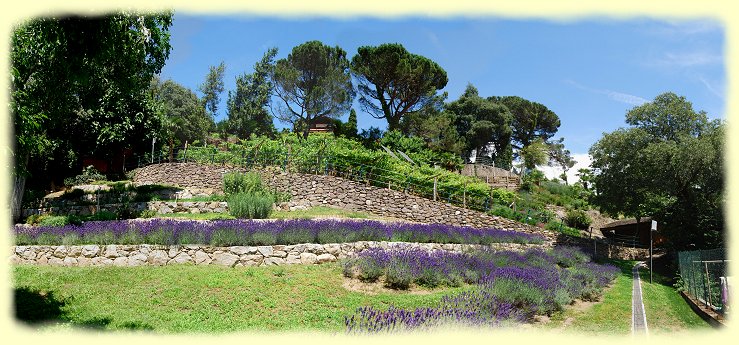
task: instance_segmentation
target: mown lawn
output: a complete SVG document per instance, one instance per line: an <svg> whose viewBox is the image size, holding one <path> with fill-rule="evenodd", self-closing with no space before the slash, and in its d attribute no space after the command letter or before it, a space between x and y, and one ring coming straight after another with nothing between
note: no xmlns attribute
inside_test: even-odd
<svg viewBox="0 0 739 345"><path fill-rule="evenodd" d="M640 270L643 298L649 331L655 334L664 334L687 329L709 329L710 325L700 318L674 288L668 283L667 279L662 276L655 273L653 275L652 283L649 282L649 270Z"/></svg>
<svg viewBox="0 0 739 345"><path fill-rule="evenodd" d="M463 289L438 289L420 294L390 291L372 295L348 290L342 287L343 279L339 263L318 265L296 265L277 267L251 267L233 268L185 265L158 267L73 267L19 266L13 267L16 313L17 317L34 328L48 328L49 322L58 327L89 327L101 329L124 329L151 330L164 333L181 332L284 331L315 330L334 332L344 332L344 315L350 315L360 306L371 306L385 308L391 304L404 308L435 305L444 293Z"/></svg>
<svg viewBox="0 0 739 345"><path fill-rule="evenodd" d="M600 301L589 307L583 309L573 308L568 308L564 311L553 316L550 323L540 325L546 329L563 329L568 332L588 334L629 335L631 331L631 309L633 280L631 270L635 263L634 261L614 260L610 262L621 268L622 272L606 291ZM649 331L654 334L664 334L668 332L702 330L709 330L710 326L691 310L687 304L673 287L662 283L667 280L655 273L653 285L649 283L649 272L643 268L640 272L642 281L642 290Z"/></svg>

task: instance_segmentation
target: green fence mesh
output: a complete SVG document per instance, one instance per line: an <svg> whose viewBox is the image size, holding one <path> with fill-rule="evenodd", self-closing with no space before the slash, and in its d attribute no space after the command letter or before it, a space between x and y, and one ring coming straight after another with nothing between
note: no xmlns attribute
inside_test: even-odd
<svg viewBox="0 0 739 345"><path fill-rule="evenodd" d="M725 313L728 305L728 287L726 283L722 284L722 279L727 282L727 267L726 252L722 247L718 249L679 252L678 254L680 273L684 286L686 292L708 306L721 313Z"/></svg>

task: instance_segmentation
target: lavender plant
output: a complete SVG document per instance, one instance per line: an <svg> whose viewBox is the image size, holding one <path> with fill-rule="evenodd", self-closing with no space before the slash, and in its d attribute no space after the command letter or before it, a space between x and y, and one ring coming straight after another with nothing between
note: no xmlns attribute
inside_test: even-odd
<svg viewBox="0 0 739 345"><path fill-rule="evenodd" d="M14 227L16 244L21 245L43 244L52 245L61 245L63 236L68 235L65 241L69 244L115 244L118 240L130 244L208 244L221 246L314 243L333 243L363 241L388 241L402 239L413 242L458 243L483 244L496 243L543 243L541 236L519 232L494 229L482 229L435 224L428 225L422 224L389 223L367 220L338 221L334 220L285 220L268 222L247 220L220 220L207 222L191 220L149 219L136 221L90 221L77 225L31 227L19 225ZM68 234L76 234L75 238Z"/></svg>
<svg viewBox="0 0 739 345"><path fill-rule="evenodd" d="M395 249L385 250L379 248L366 250L344 262L344 275L351 277L361 277L367 268L375 280L379 271L384 271L386 286L404 289L415 283L432 287L444 284L452 287L464 281L475 284L470 290L457 294L444 296L438 306L406 310L390 307L386 312L368 307L358 309L356 313L345 319L347 332L378 332L423 329L448 324L462 324L476 326L495 326L503 322L521 322L529 320L538 314L550 314L562 308L576 298L591 300L598 298L604 286L614 279L618 271L617 267L592 263L587 255L575 248L558 248L548 251L530 249L523 252L482 250L467 254L399 247Z"/></svg>

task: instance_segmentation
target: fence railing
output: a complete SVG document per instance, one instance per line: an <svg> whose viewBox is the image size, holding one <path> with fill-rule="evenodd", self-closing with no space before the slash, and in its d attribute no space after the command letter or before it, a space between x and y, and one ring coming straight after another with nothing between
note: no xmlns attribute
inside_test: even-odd
<svg viewBox="0 0 739 345"><path fill-rule="evenodd" d="M720 313L725 314L729 305L729 278L727 275L727 266L726 253L724 249L719 249L678 252L680 275L684 286L685 292L692 296L714 310Z"/></svg>

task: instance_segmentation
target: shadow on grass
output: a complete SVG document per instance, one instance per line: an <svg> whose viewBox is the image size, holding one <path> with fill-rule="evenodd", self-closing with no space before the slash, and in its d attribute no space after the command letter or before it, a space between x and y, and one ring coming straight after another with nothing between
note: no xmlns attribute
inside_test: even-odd
<svg viewBox="0 0 739 345"><path fill-rule="evenodd" d="M14 312L16 319L29 326L36 326L44 324L63 323L69 323L75 326L85 329L100 330L107 329L113 320L106 317L100 318L96 318L80 321L71 321L65 314L63 308L72 300L57 298L52 291L48 291L33 290L24 287L14 289ZM116 326L116 328L131 330L153 330L152 326L146 324L133 321L128 321Z"/></svg>
<svg viewBox="0 0 739 345"><path fill-rule="evenodd" d="M14 297L15 315L18 320L28 324L35 324L44 322L61 320L63 315L62 306L63 308L67 302L57 299L52 292L46 292L35 290L31 290L27 288L14 288Z"/></svg>

